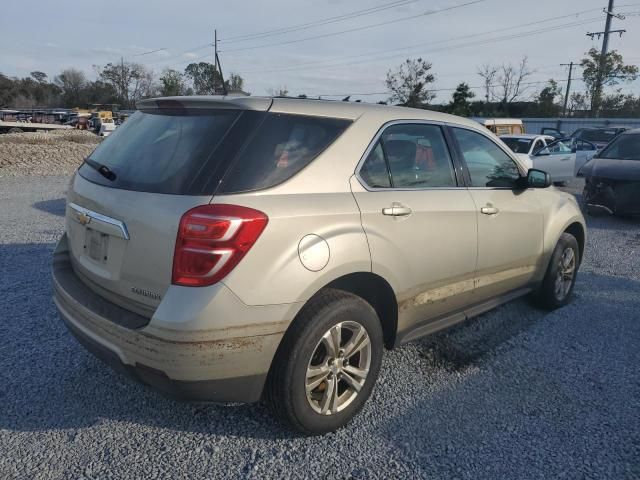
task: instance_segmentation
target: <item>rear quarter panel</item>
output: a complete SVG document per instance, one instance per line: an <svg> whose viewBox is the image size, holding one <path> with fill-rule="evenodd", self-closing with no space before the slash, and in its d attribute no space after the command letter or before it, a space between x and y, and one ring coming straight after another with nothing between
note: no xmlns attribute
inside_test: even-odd
<svg viewBox="0 0 640 480"><path fill-rule="evenodd" d="M306 301L321 288L340 276L354 272L371 271L371 263L368 245L360 221L360 213L348 187L348 178L344 178L346 192L286 194L264 192L249 194L216 196L212 203L228 203L246 206L264 212L269 218L268 225L256 243L239 264L223 281L246 305L282 304ZM312 233L324 239L329 251L328 263L320 271L311 271L303 265L299 255L299 245L302 238Z"/></svg>

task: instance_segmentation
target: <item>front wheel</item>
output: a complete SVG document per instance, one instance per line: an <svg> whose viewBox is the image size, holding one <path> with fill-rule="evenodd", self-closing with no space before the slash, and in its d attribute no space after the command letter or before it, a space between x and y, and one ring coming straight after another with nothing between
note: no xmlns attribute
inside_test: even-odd
<svg viewBox="0 0 640 480"><path fill-rule="evenodd" d="M569 301L574 288L578 269L580 262L580 253L577 241L573 235L565 232L560 237L554 250L543 281L539 289L536 293L536 300L542 306L550 310L556 309L566 305Z"/></svg>
<svg viewBox="0 0 640 480"><path fill-rule="evenodd" d="M361 409L371 393L380 369L383 347L383 336L379 319L371 305L359 297L342 291L327 289L316 296L304 307L285 336L272 365L265 391L265 400L268 406L281 421L296 430L306 434L321 434L335 430L347 424Z"/></svg>

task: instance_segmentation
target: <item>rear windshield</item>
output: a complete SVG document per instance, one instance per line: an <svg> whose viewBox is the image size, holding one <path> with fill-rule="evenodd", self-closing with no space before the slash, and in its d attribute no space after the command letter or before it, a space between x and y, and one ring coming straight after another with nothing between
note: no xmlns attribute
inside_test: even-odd
<svg viewBox="0 0 640 480"><path fill-rule="evenodd" d="M501 140L515 153L528 153L533 139L522 138L506 137L501 137Z"/></svg>
<svg viewBox="0 0 640 480"><path fill-rule="evenodd" d="M157 193L179 194L190 193L190 185L202 167L211 157L216 148L221 142L240 113L238 110L194 111L183 110L174 112L158 110L158 112L137 112L128 119L97 147L89 157L90 165L84 164L78 172L89 180L106 186L124 189ZM105 165L113 174L112 179L105 178L94 166Z"/></svg>
<svg viewBox="0 0 640 480"><path fill-rule="evenodd" d="M579 134L577 138L593 142L607 143L613 139L618 134L617 130L606 130L584 130Z"/></svg>
<svg viewBox="0 0 640 480"><path fill-rule="evenodd" d="M230 193L270 188L289 179L307 165L345 130L350 122L342 119L234 110L196 110L184 109L174 110L160 109L156 111L136 112L97 147L78 171L82 176L92 182L115 188L156 193L198 195L209 195L215 192Z"/></svg>
<svg viewBox="0 0 640 480"><path fill-rule="evenodd" d="M598 156L599 158L628 160L640 160L640 134L623 134L618 137L603 150Z"/></svg>

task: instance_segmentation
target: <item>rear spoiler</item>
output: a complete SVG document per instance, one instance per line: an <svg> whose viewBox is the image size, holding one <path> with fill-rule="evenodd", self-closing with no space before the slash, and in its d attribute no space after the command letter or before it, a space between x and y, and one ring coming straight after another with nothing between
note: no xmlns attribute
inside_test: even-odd
<svg viewBox="0 0 640 480"><path fill-rule="evenodd" d="M244 110L265 111L269 110L273 101L271 98L261 97L250 97L244 96L240 97L220 96L174 96L170 97L153 98L141 100L136 103L136 107L140 110L145 111L161 109L225 109Z"/></svg>

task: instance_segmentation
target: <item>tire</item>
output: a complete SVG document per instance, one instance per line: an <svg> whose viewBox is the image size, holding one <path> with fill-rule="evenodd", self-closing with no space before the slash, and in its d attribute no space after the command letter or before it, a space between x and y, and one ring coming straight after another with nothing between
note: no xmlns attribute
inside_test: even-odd
<svg viewBox="0 0 640 480"><path fill-rule="evenodd" d="M10 129L9 128L8 133L23 133L23 131L22 129L17 127L14 127Z"/></svg>
<svg viewBox="0 0 640 480"><path fill-rule="evenodd" d="M264 392L264 401L277 418L290 428L307 435L316 435L333 431L347 424L361 409L372 391L380 369L383 350L383 334L379 318L371 305L359 297L341 290L327 289L320 292L305 305L285 335L273 361ZM341 344L347 351L344 355L336 356L331 354L327 345L334 345L332 333L338 332L337 325L341 326ZM364 380L353 372L361 374L368 368ZM337 384L338 396L330 395ZM307 395L307 384L314 386ZM359 387L359 392L353 385L354 378ZM355 350L348 360L348 352ZM318 372L317 376L308 374Z"/></svg>
<svg viewBox="0 0 640 480"><path fill-rule="evenodd" d="M543 281L535 296L536 303L549 310L553 310L561 307L567 304L571 299L580 263L580 253L577 241L573 235L565 232L560 236L552 255ZM564 267L564 272L560 269Z"/></svg>

